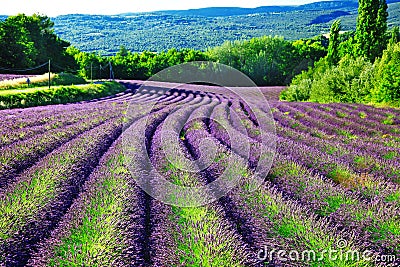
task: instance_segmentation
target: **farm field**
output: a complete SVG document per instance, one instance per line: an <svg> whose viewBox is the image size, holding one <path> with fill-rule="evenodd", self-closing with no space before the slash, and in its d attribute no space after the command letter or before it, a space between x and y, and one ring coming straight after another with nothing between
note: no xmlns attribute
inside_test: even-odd
<svg viewBox="0 0 400 267"><path fill-rule="evenodd" d="M137 81L121 81L129 90L112 97L72 104L46 106L22 109L0 110L0 266L400 266L400 109L383 109L357 104L331 104L280 102L278 98L282 87L260 87L269 104L269 108L261 99L253 99L258 105L254 108L227 89L186 84L168 91L169 84L139 89ZM158 188L160 174L173 184L184 186L203 186L217 180L233 164L230 175L238 179L238 185L226 195L209 204L189 207L168 205L148 195L138 184L138 180ZM258 174L257 166L264 163L264 153L274 160L262 186L253 189L252 178ZM259 119L271 117L274 123L274 143L260 145L263 135ZM200 166L207 153L204 141L215 150L206 167L195 173L181 167L189 160ZM171 160L164 150L165 139L178 157ZM159 175L147 173L146 158ZM243 95L252 98L251 89L241 88ZM183 197L177 191L170 201ZM168 126L170 130L165 137L163 129Z"/></svg>
<svg viewBox="0 0 400 267"><path fill-rule="evenodd" d="M27 79L25 78L33 76L35 75L26 75L10 74L0 74L0 81L16 79L23 78Z"/></svg>

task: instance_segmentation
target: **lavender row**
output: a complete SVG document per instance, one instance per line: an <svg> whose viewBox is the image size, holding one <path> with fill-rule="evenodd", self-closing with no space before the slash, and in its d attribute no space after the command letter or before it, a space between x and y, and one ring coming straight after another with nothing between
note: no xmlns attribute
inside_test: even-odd
<svg viewBox="0 0 400 267"><path fill-rule="evenodd" d="M373 137L378 135L389 134L397 135L396 130L396 120L389 121L388 118L395 115L388 113L383 116L376 113L372 113L358 112L353 109L349 109L340 104L319 105L311 103L307 103L307 105L299 105L298 103L294 103L289 106L308 116L314 118L320 117L320 119L325 118L337 124L341 123L345 126L351 126L351 128L356 128L367 137Z"/></svg>
<svg viewBox="0 0 400 267"><path fill-rule="evenodd" d="M394 203L399 195L399 191L383 187L380 194L387 197L381 198L376 198L371 201L367 201L357 192L351 192L340 186L338 186L322 176L316 175L292 158L280 155L277 156L269 175L269 179L281 190L292 198L299 200L302 205L319 215L327 218L347 231L352 231L356 232L358 237L371 249L383 255L386 253L395 253L399 250L400 239L396 234L395 226L399 220L398 210L399 206ZM393 228L386 227L393 224Z"/></svg>
<svg viewBox="0 0 400 267"><path fill-rule="evenodd" d="M0 113L2 120L3 124L1 126L2 132L6 132L23 128L27 128L51 123L55 123L64 117L75 116L83 113L98 112L102 113L105 110L112 109L115 107L110 103L88 103L86 104L79 104L59 105L43 106L23 109L3 110Z"/></svg>
<svg viewBox="0 0 400 267"><path fill-rule="evenodd" d="M220 207L213 204L202 207L182 208L175 208L173 221L177 224L178 228L176 233L178 244L176 255L180 256L180 263L184 265L191 264L198 266L212 265L217 264L221 266L243 265L245 262L249 263L252 261L246 257L247 253L244 244L239 241L240 239L235 233L229 223L221 215L222 211ZM184 106L175 112L169 115L163 123L157 129L152 140L152 150L151 148L152 161L156 168L171 181L179 185L190 186L200 186L205 184L206 180L200 173L187 173L186 168L196 168L191 163L193 159L185 147L182 140L184 136L179 139L182 127L187 120L192 120L194 115L196 117L204 118L217 103L210 103L201 105ZM184 199L188 196L180 196L178 191L174 197ZM171 153L169 157L160 151L167 153ZM163 146L163 142L167 143L168 147ZM162 138L163 134L165 139Z"/></svg>
<svg viewBox="0 0 400 267"><path fill-rule="evenodd" d="M149 201L144 192L135 184L135 173L131 172L136 166L127 169L124 149L137 149L134 145L127 147L122 143L122 137L119 138L102 159L99 165L89 178L80 197L74 203L55 231L53 231L50 238L42 242L38 251L30 261L30 266L66 265L105 266L147 266L154 262L153 258L164 256L163 252L168 254L168 246L173 240L162 227L167 225L164 220L171 214L170 207L162 207L158 204ZM150 226L150 222L146 221L147 213L151 213L152 235L158 235L158 238L153 238L151 242L147 232ZM130 135L130 128L123 133L124 138L136 138ZM144 122L147 118L143 118L133 124L132 128L138 127L137 125ZM157 250L153 247L166 246Z"/></svg>
<svg viewBox="0 0 400 267"><path fill-rule="evenodd" d="M338 158L321 151L316 147L286 138L278 138L278 152L285 155L289 155L293 158L300 162L305 166L312 170L330 178L336 182L344 185L350 188L356 188L360 186L366 186L371 180L375 180L388 183L388 184L400 182L399 164L394 162L387 165L382 165L377 168L368 171L360 164L358 167L355 160L349 161L345 158ZM362 181L362 177L366 179L366 181Z"/></svg>
<svg viewBox="0 0 400 267"><path fill-rule="evenodd" d="M380 177L375 178L364 173L354 172L349 164L326 153L321 152L313 147L312 140L308 146L297 141L281 137L278 138L277 153L287 155L291 157L304 166L313 169L315 173L323 174L340 183L344 186L349 187L365 198L373 199L377 198L384 200L396 195L399 189L397 185L391 183L386 181ZM225 145L236 153L244 158L248 158L251 167L259 165L257 161L260 154L260 147L259 142L242 134L237 130L239 125L235 125L233 120L233 116L228 117L226 110L221 109L215 113L214 117L219 118L211 120L210 128L213 135L217 138ZM244 145L238 149L232 148L232 144L230 140L232 137L237 140L242 144L250 144L250 156L245 155L246 148ZM386 167L376 171L381 171L387 174L395 175L399 168L395 166L396 162L391 164L382 166ZM215 123L216 120L221 121L225 128L234 133L230 136ZM277 126L279 134L282 134L281 127ZM394 205L398 205L398 200L394 200ZM287 135L292 135L292 132L286 131ZM261 113L256 115L261 118ZM313 145L318 147L318 142ZM238 115L244 117L239 112ZM233 125L230 125L229 120Z"/></svg>
<svg viewBox="0 0 400 267"><path fill-rule="evenodd" d="M73 112L68 113L63 116L56 119L37 126L25 127L17 129L11 131L3 132L0 142L0 148L4 146L9 145L17 141L22 141L33 137L37 138L41 138L41 135L50 130L59 128L63 128L73 124L80 123L78 122L94 119L97 117L105 116L107 117L111 110L107 109L101 109L103 110L94 111L88 110L83 113L81 111L77 113ZM115 109L114 113L117 113Z"/></svg>
<svg viewBox="0 0 400 267"><path fill-rule="evenodd" d="M186 145L194 157L200 159L205 156L213 157L211 161L203 160L209 163L208 165L202 164L204 168L200 173L207 179L207 183L214 183L219 180L226 181L235 179L237 183L242 177L243 174L240 163L245 165L241 157L236 156L216 139L209 134L207 125L203 120L195 119L185 126L185 133ZM240 233L241 239L249 248L249 260L252 266L256 266L260 265L257 261L257 245L260 241L259 235L262 231L254 223L253 218L244 215L241 209L239 209L237 204L232 201L231 193L218 199L217 204L221 209L221 213L226 220L230 221L236 231ZM215 147L214 154L209 154L205 149L203 144L204 140L214 143L209 145ZM220 190L222 191L234 189L222 186L214 187L214 194L218 194ZM218 109L224 109L224 104L220 104L214 108L213 114ZM224 182L218 183L223 186Z"/></svg>
<svg viewBox="0 0 400 267"><path fill-rule="evenodd" d="M335 228L329 228L328 223L319 221L309 212L296 206L289 201L282 199L276 191L259 190L256 194L261 199L268 199L269 203L264 203L269 206L264 206L251 196L255 195L252 191L247 195L243 194L245 188L251 187L251 182L248 184L242 183L243 188L230 194L229 198L241 208L237 209L242 213L240 218L246 218L245 223L252 225L248 238L251 242L254 248L263 248L268 245L282 248L291 249L295 248L299 249L305 247L300 240L304 240L305 236L314 236L317 240L313 241L319 244L313 248L321 250L332 245L332 240L344 235L339 233ZM211 166L209 171L214 173L215 176L220 176L224 165L228 164L233 161L238 169L233 173L243 175L243 180L249 179L250 175L247 164L239 157L229 159L229 151L220 147L218 155L218 160ZM196 147L199 143L198 139L205 138L211 138L206 129L204 124L202 129L196 129L189 133L187 133L189 142ZM307 223L311 223L303 227L308 228L307 235L299 230L291 229L295 233L290 233L289 236L280 236L288 233L279 228L286 224L290 225L300 223ZM255 204L265 209L256 212L249 204ZM268 240L265 236L275 236L275 243L271 244L272 240ZM279 240L283 237L287 247L283 247ZM283 218L287 218L283 223L279 220ZM253 254L255 258L258 250L256 250ZM254 213L246 212L253 209ZM270 207L269 214L265 213ZM312 224L316 226L310 229ZM289 243L286 241L292 237ZM275 203L270 202L275 199ZM277 210L279 214L274 214ZM213 141L218 144L217 140ZM266 221L265 214L268 218ZM295 214L295 218L291 217ZM275 260L271 259L271 263ZM367 262L364 266L368 266Z"/></svg>
<svg viewBox="0 0 400 267"><path fill-rule="evenodd" d="M275 111L274 116L276 120L278 120L280 125L287 128L291 128L293 130L289 130L295 135L298 133L304 133L309 135L313 137L317 137L333 144L333 141L341 147L357 149L362 153L369 155L375 155L381 158L391 160L396 158L399 152L396 144L391 142L390 140L386 141L380 141L377 143L367 141L354 137L351 133L347 132L342 134L347 134L347 138L339 139L337 135L330 135L326 132L324 124L315 120L311 121L312 125L300 123L295 118L291 118L284 114Z"/></svg>
<svg viewBox="0 0 400 267"><path fill-rule="evenodd" d="M283 114L279 113L274 113L274 117L280 123L277 125L277 129L281 135L286 136L293 139L297 139L304 140L302 139L318 140L327 144L327 151L332 152L330 151L343 150L357 150L359 155L368 155L375 158L388 160L393 162L392 153L395 157L396 153L396 149L388 147L381 146L377 144L369 144L365 146L360 146L355 142L348 142L346 143L339 140L337 136L331 136L320 130L306 127L297 123L294 119L288 117Z"/></svg>
<svg viewBox="0 0 400 267"><path fill-rule="evenodd" d="M300 200L304 205L320 215L327 216L333 214L330 219L336 218L333 221L348 230L355 228L362 233L367 243L369 242L374 249L382 253L387 252L394 252L398 250L399 243L399 239L396 235L396 228L387 229L387 225L395 225L399 218L398 214L398 202L399 190L395 187L382 186L377 190L382 198L376 198L371 202L365 202L361 194L352 193L342 188L336 186L327 180L322 179L317 176L313 176L310 171L302 166L303 162L297 158L294 159L280 155L278 147L278 153L273 167L270 172L269 176L274 178L274 182L280 182L280 189L284 190L285 194L293 196ZM296 151L300 150L292 143L282 142L286 148L290 148ZM372 236L376 236L371 240L368 239ZM249 142L253 142L250 138Z"/></svg>
<svg viewBox="0 0 400 267"><path fill-rule="evenodd" d="M333 136L340 136L343 138L342 142L355 144L360 145L360 142L362 142L362 146L375 145L382 147L388 146L386 139L392 138L384 133L370 137L365 135L364 131L368 131L368 128L352 127L350 122L344 122L328 116L325 118L319 118L317 114L319 112L315 112L313 117L307 119L301 115L297 117L297 121L291 125L293 129L303 125L310 130L314 128L319 130L326 134ZM287 105L278 105L278 108L282 109L283 113L290 115L290 111L283 111L291 108ZM400 145L393 143L393 148L398 149Z"/></svg>
<svg viewBox="0 0 400 267"><path fill-rule="evenodd" d="M379 131L383 131L397 135L400 133L397 126L400 122L396 115L389 111L384 112L376 108L373 110L366 110L363 106L355 107L350 108L342 104L335 103L337 104L323 105L319 105L314 108L328 112L333 116L341 117L352 122L356 122L358 124L365 125Z"/></svg>
<svg viewBox="0 0 400 267"><path fill-rule="evenodd" d="M9 186L0 196L1 226L0 253L2 260L8 265L20 265L25 263L35 247L35 243L45 237L48 233L58 222L79 192L80 188L96 165L102 155L121 132L121 124L115 119L84 133L72 141L62 146L44 158L37 164L20 175L15 183Z"/></svg>
<svg viewBox="0 0 400 267"><path fill-rule="evenodd" d="M390 182L388 180L396 181L399 177L399 166L398 162L384 162L374 159L371 164L375 164L368 172L362 161L362 154L357 151L352 151L355 155L350 153L338 155L331 155L331 151L326 150L327 142L319 140L307 135L303 136L278 125L277 128L278 135L277 144L277 153L291 157L292 159L313 171L315 173L321 174L348 188L358 192L362 196L370 199L374 199L378 198L382 200L389 198L397 193L399 189L397 185ZM336 151L344 152L340 144L335 143L333 147ZM399 205L399 200L394 200L395 205ZM375 174L374 178L367 172ZM249 143L255 143L251 139ZM258 145L251 145L256 148ZM365 159L368 159L366 155Z"/></svg>
<svg viewBox="0 0 400 267"><path fill-rule="evenodd" d="M386 116L388 112L398 115L400 115L399 109L387 107L382 108L378 108L373 106L361 104L354 104L346 103L342 103L341 105L350 109L357 110L368 113L377 114L377 115Z"/></svg>
<svg viewBox="0 0 400 267"><path fill-rule="evenodd" d="M58 129L51 130L43 134L40 139L34 137L29 139L18 142L6 147L2 148L2 154L0 157L0 188L4 188L10 180L17 174L26 168L33 165L42 157L56 148L82 133L102 124L106 121L117 117L120 115L111 113L103 117L99 117L95 119L81 122Z"/></svg>

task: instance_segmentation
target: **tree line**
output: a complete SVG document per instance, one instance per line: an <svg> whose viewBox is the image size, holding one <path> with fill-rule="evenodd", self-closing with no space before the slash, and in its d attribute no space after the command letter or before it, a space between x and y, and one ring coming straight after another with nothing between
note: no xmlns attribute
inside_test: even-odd
<svg viewBox="0 0 400 267"><path fill-rule="evenodd" d="M186 62L197 61L213 61L228 65L242 71L260 85L281 85L288 84L295 75L306 69L327 53L327 40L323 37L293 41L288 41L276 36L266 36L249 40L226 42L220 46L202 51L190 49L172 49L158 53L147 51L139 53L134 53L121 46L119 51L113 56L103 56L99 54L83 52L56 36L53 29L54 24L48 17L40 15L27 16L23 14L11 16L0 23L0 72L12 72L16 70L25 70L39 66L51 59L51 70L55 72L67 71L74 72L87 79L103 79L112 77L120 79L147 79L165 68ZM26 71L26 73L44 73L47 66L41 68Z"/></svg>
<svg viewBox="0 0 400 267"><path fill-rule="evenodd" d="M341 23L338 19L332 25L328 39L322 35L313 38L288 41L278 36L268 36L238 41L227 41L223 45L202 51L190 49L173 49L157 53L146 51L134 53L121 46L115 56L103 56L99 54L83 52L57 37L53 29L54 25L48 17L39 15L27 16L22 14L9 17L0 24L0 68L3 73L8 69L27 69L32 68L52 59L52 72L69 71L87 79L105 79L111 77L121 79L147 79L163 69L182 63L194 61L213 61L228 65L245 73L258 85L291 85L282 95L282 99L299 101L310 100L324 102L336 101L355 102L390 101L397 99L398 89L395 85L400 83L397 79L398 75L398 52L399 30L396 26L389 33L387 23L387 5L385 0L359 0L359 14L355 31L341 32ZM44 73L43 68L29 71L33 73Z"/></svg>
<svg viewBox="0 0 400 267"><path fill-rule="evenodd" d="M399 105L400 97L400 42L399 27L395 26L389 32L387 22L388 14L386 0L359 0L357 24L355 31L341 33L341 20L336 20L331 26L327 56L315 62L314 66L294 78L289 88L282 93L281 99L292 101L313 101L325 103L330 102L384 103L392 105Z"/></svg>

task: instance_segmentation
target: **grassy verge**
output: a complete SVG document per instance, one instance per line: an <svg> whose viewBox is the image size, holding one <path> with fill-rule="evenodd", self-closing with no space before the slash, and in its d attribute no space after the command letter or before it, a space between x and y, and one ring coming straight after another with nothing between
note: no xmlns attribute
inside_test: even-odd
<svg viewBox="0 0 400 267"><path fill-rule="evenodd" d="M88 83L84 79L75 75L68 73L62 73L58 74L52 73L50 75L51 85L58 86L63 85L84 84ZM21 89L28 88L27 77L22 77L22 78L0 81L0 90ZM49 74L46 73L42 75L33 76L29 77L30 81L30 87L37 87L44 86L48 85Z"/></svg>
<svg viewBox="0 0 400 267"><path fill-rule="evenodd" d="M115 82L105 82L101 84L90 84L66 86L55 86L50 88L44 87L40 87L18 90L10 90L0 91L0 109L18 108L29 107L53 104L60 104L76 102L98 98L115 94L125 90L125 87Z"/></svg>

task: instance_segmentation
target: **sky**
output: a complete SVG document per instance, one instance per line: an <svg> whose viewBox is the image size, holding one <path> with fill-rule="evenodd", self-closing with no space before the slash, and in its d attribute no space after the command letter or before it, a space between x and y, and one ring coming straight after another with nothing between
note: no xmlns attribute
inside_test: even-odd
<svg viewBox="0 0 400 267"><path fill-rule="evenodd" d="M112 0L34 0L0 0L0 15L15 15L19 13L24 13L31 16L34 13L38 13L53 17L54 16L66 14L98 14L111 15L132 12L142 12L164 10L181 10L195 8L224 6L247 7L252 7L278 5L299 5L307 3L319 1L320 0L230 0L202 0L198 1L188 0Z"/></svg>

